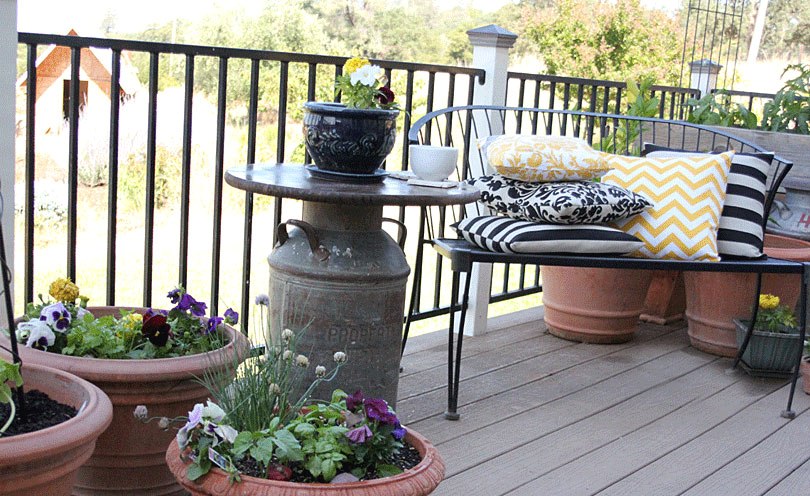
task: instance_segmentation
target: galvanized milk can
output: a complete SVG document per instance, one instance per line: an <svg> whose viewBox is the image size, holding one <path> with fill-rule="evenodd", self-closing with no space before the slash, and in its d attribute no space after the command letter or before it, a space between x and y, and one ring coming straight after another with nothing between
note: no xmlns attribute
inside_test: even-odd
<svg viewBox="0 0 810 496"><path fill-rule="evenodd" d="M810 241L810 181L804 178L788 179L783 183L786 193L784 201L775 201L771 211L767 228L767 232Z"/></svg>
<svg viewBox="0 0 810 496"><path fill-rule="evenodd" d="M271 333L276 340L283 329L288 328L296 332L305 329L298 341L297 352L309 357L306 385L310 384L316 365L324 365L329 371L334 367L333 354L337 351L344 351L349 359L334 381L322 384L314 391L313 398L329 399L334 388L340 388L350 394L360 389L368 397L382 397L393 406L396 402L406 282L410 271L401 248L381 227L383 207L351 206L312 202L304 202L303 221L288 221L278 226L278 243L267 259L270 267L269 290L271 295L269 312ZM404 226L400 226L400 231L404 236Z"/></svg>

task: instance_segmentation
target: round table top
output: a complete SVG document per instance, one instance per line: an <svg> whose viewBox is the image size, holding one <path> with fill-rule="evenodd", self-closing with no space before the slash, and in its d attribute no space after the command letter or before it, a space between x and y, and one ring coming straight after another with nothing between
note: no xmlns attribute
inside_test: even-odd
<svg viewBox="0 0 810 496"><path fill-rule="evenodd" d="M313 177L302 164L251 164L245 167L231 168L226 171L225 179L228 184L239 189L259 194L326 203L377 206L383 205L410 206L447 205L470 203L479 199L481 193L475 188L462 182L451 188L441 188L410 185L404 180L386 176L382 182L359 184L329 180Z"/></svg>

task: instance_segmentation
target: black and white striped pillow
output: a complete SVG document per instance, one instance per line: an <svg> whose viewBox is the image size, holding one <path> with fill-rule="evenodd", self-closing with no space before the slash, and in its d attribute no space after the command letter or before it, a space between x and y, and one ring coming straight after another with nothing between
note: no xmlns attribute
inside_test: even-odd
<svg viewBox="0 0 810 496"><path fill-rule="evenodd" d="M764 239L763 230L767 175L774 157L773 153L736 153L733 158L729 175L725 201L719 224L718 235L718 254L723 255L750 258L761 258ZM696 153L670 149L645 142L642 155L654 157L672 157L686 153Z"/></svg>
<svg viewBox="0 0 810 496"><path fill-rule="evenodd" d="M453 226L464 239L486 250L504 253L566 253L618 255L628 254L643 246L643 242L633 236L616 229L601 225L574 225L544 224L513 219L503 216L480 216L466 218Z"/></svg>

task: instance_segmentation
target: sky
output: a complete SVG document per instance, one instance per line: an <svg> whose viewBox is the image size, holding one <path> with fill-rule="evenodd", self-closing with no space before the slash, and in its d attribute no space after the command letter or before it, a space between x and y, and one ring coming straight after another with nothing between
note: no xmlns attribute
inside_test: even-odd
<svg viewBox="0 0 810 496"><path fill-rule="evenodd" d="M101 36L100 27L107 12L115 13L117 32L134 32L143 30L154 24L162 24L174 18L181 17L192 21L202 17L219 5L227 6L240 5L248 8L259 3L254 0L138 0L133 2L120 0L18 0L18 31L54 34L66 34L69 29L76 29L79 35L88 36ZM436 4L449 7L468 4L483 11L494 11L512 0L441 0ZM671 11L679 5L678 0L642 0L642 4Z"/></svg>

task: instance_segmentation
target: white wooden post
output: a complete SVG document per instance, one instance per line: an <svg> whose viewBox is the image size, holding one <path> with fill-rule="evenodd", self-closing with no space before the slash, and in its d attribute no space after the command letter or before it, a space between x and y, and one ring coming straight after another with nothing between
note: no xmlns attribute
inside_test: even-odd
<svg viewBox="0 0 810 496"><path fill-rule="evenodd" d="M473 59L472 66L486 71L484 84L476 87L473 103L479 105L506 105L507 74L509 61L509 51L517 39L517 35L496 25L490 25L466 31L473 47ZM491 290L492 264L476 264L470 274L471 284L469 306L464 331L465 335L480 335L486 333L489 298ZM478 149L471 149L470 154L471 168L475 171L482 171ZM481 113L475 113L474 118L480 121L475 125L481 130L488 128L485 116ZM503 129L496 129L499 119L491 119L493 135L501 133Z"/></svg>
<svg viewBox="0 0 810 496"><path fill-rule="evenodd" d="M8 265L13 271L14 263L14 199L15 163L15 92L17 41L17 0L0 0L0 191L2 195L2 226L5 243L5 252ZM1 325L7 326L9 322L2 322Z"/></svg>

